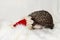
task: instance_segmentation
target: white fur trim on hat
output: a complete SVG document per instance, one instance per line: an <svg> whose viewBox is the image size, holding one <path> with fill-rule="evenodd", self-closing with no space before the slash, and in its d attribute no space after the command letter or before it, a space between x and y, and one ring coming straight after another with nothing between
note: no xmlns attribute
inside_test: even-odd
<svg viewBox="0 0 60 40"><path fill-rule="evenodd" d="M26 16L25 18L27 22L27 26L26 24L27 28L31 29L32 27L32 25L34 21L30 19L32 18L30 16Z"/></svg>

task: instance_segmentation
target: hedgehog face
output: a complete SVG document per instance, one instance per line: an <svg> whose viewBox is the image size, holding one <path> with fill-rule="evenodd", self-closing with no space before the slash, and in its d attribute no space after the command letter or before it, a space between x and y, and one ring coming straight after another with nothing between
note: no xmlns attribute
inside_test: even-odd
<svg viewBox="0 0 60 40"><path fill-rule="evenodd" d="M46 11L42 10L40 11L36 11L29 15L29 16L33 17L31 19L35 22L31 25L34 26L32 27L33 29L36 24L37 25L43 26L41 27L53 29L54 25L53 23L53 19L50 13ZM34 28L36 29L37 27L37 26Z"/></svg>

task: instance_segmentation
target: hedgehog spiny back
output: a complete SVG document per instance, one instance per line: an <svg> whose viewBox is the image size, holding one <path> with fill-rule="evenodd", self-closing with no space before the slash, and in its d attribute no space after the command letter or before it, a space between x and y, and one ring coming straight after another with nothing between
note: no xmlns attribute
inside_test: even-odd
<svg viewBox="0 0 60 40"><path fill-rule="evenodd" d="M31 25L33 26L37 24L42 26L46 26L44 27L47 28L53 29L54 26L53 21L52 15L47 11L43 10L39 11L36 11L30 14L29 16L31 16L33 21L35 22Z"/></svg>

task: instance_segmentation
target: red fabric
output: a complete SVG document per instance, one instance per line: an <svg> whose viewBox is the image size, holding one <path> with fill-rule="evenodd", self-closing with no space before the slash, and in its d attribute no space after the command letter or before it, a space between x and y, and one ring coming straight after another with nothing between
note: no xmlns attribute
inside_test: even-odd
<svg viewBox="0 0 60 40"><path fill-rule="evenodd" d="M17 22L17 23L13 25L15 28L16 26L21 24L26 26L27 22L26 23L26 19L24 19Z"/></svg>

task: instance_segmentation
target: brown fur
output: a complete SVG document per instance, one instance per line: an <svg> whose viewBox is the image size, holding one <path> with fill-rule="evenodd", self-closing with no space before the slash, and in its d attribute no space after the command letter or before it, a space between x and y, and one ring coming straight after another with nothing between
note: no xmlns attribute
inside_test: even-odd
<svg viewBox="0 0 60 40"><path fill-rule="evenodd" d="M46 26L43 28L48 28L53 29L54 25L52 15L48 12L44 10L40 10L42 11L36 11L31 13L29 16L31 16L33 21L35 22L31 25L34 26L37 24L42 26ZM33 29L35 28L33 27L32 27Z"/></svg>

